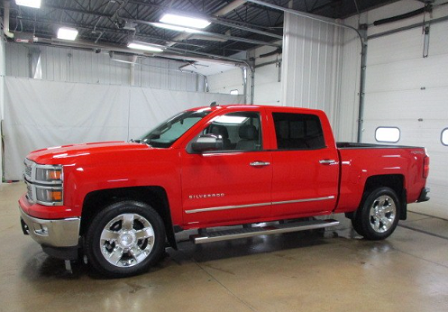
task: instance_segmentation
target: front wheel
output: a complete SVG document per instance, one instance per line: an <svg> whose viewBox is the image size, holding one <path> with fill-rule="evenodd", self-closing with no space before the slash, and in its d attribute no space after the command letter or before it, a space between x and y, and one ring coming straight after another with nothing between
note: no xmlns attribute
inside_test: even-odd
<svg viewBox="0 0 448 312"><path fill-rule="evenodd" d="M382 187L374 190L364 199L353 220L352 219L353 226L359 234L370 240L381 240L390 236L394 231L398 224L400 212L400 204L398 197L393 189L386 187Z"/></svg>
<svg viewBox="0 0 448 312"><path fill-rule="evenodd" d="M155 264L161 257L164 251L165 243L165 231L163 221L156 211L149 206L143 203L132 201L122 201L108 206L97 214L92 221L87 231L85 239L85 251L88 258L94 269L105 276L116 277L124 277L138 274L148 270L150 266Z"/></svg>

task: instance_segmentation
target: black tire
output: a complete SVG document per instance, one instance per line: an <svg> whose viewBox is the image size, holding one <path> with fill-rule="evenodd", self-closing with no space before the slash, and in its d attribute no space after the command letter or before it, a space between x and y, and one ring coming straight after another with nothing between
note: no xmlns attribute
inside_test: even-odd
<svg viewBox="0 0 448 312"><path fill-rule="evenodd" d="M164 225L163 221L157 212L148 205L140 202L132 201L121 201L108 206L97 214L91 222L84 239L85 252L90 264L96 271L105 276L110 277L125 277L139 274L146 271L160 260L165 250L165 242L166 238Z"/></svg>
<svg viewBox="0 0 448 312"><path fill-rule="evenodd" d="M351 220L353 228L359 235L364 236L365 236L365 234L361 226L359 221L358 221L356 217L353 217Z"/></svg>
<svg viewBox="0 0 448 312"><path fill-rule="evenodd" d="M401 205L397 195L393 189L386 187L381 187L372 191L365 196L352 221L353 226L356 231L365 238L369 240L382 240L390 236L396 228L399 220Z"/></svg>

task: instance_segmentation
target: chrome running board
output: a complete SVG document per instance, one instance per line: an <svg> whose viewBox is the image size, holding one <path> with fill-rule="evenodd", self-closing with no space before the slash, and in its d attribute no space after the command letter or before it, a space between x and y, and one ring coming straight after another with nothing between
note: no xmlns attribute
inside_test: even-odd
<svg viewBox="0 0 448 312"><path fill-rule="evenodd" d="M201 234L190 236L190 239L196 244L201 244L229 240L251 237L261 235L268 235L285 233L319 229L325 228L338 225L340 222L332 219L327 219L325 220L315 220L292 223L277 224L260 227L252 227L219 231L200 231Z"/></svg>

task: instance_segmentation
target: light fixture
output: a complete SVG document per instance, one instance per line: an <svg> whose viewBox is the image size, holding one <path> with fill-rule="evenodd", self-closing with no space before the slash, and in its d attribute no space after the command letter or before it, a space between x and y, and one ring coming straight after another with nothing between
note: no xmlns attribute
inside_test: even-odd
<svg viewBox="0 0 448 312"><path fill-rule="evenodd" d="M35 8L40 8L41 6L41 0L15 0L16 4L20 6L25 6Z"/></svg>
<svg viewBox="0 0 448 312"><path fill-rule="evenodd" d="M163 28L165 29L177 31L191 33L196 33L200 32L199 30L185 27L168 24L160 23L153 23L150 25L152 25L159 28Z"/></svg>
<svg viewBox="0 0 448 312"><path fill-rule="evenodd" d="M160 22L168 24L177 25L186 27L190 27L200 29L202 29L206 27L211 24L210 22L204 19L200 18L192 17L181 15L174 14L170 13L165 13L160 20Z"/></svg>
<svg viewBox="0 0 448 312"><path fill-rule="evenodd" d="M158 45L153 45L141 43L140 43L133 42L129 43L127 47L131 49L141 50L145 51L154 52L163 52L163 47Z"/></svg>
<svg viewBox="0 0 448 312"><path fill-rule="evenodd" d="M58 39L67 40L71 40L71 41L75 40L78 34L78 30L74 28L64 27L62 27L58 29L57 36Z"/></svg>

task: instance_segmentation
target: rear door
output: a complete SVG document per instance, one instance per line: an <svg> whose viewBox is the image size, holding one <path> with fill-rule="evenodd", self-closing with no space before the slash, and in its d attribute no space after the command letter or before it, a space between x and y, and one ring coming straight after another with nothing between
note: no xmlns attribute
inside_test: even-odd
<svg viewBox="0 0 448 312"><path fill-rule="evenodd" d="M214 225L248 222L265 218L270 214L270 194L272 177L271 152L264 150L263 115L259 112L235 111L215 118L198 135L211 133L221 136L224 141L224 149L200 154L191 151L188 146L182 153L182 196L184 221L187 226L202 227Z"/></svg>
<svg viewBox="0 0 448 312"><path fill-rule="evenodd" d="M278 218L290 218L311 215L325 214L331 212L335 207L337 198L339 169L337 148L336 150L333 137L325 138L321 123L329 124L325 116L324 122L316 115L309 113L299 113L285 112L272 110L271 114L274 125L277 147L272 153L273 172L272 191L272 207L273 215Z"/></svg>

